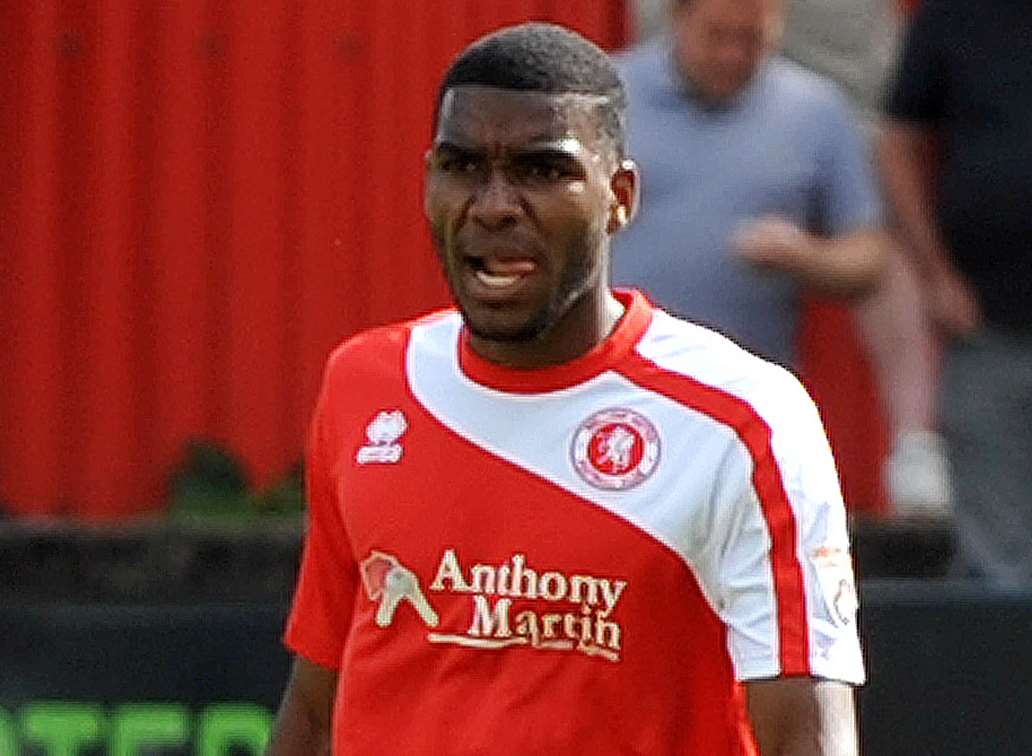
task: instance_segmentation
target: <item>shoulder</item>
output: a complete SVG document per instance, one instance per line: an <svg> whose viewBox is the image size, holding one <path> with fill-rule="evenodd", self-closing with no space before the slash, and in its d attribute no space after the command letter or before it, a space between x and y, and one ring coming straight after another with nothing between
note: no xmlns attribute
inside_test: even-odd
<svg viewBox="0 0 1032 756"><path fill-rule="evenodd" d="M733 427L739 436L755 429L770 432L793 423L800 413L816 413L813 402L797 378L785 368L754 355L723 336L702 326L681 320L658 310L649 330L638 347L638 353L651 370L651 377L669 397L709 416L720 423Z"/></svg>
<svg viewBox="0 0 1032 756"><path fill-rule="evenodd" d="M778 107L791 107L799 118L811 121L815 118L823 120L832 119L838 120L850 116L852 107L845 91L833 80L784 57L778 56L770 60L765 75L765 88L767 93Z"/></svg>
<svg viewBox="0 0 1032 756"><path fill-rule="evenodd" d="M655 38L614 54L614 60L628 88L628 94L633 99L637 95L652 88L657 87L668 73L666 68L669 64L668 47L661 38Z"/></svg>
<svg viewBox="0 0 1032 756"><path fill-rule="evenodd" d="M948 50L952 42L964 42L972 27L977 28L994 27L998 22L991 7L993 2L976 3L962 2L955 0L922 0L919 6L907 19L905 27L908 31L904 44L906 48L912 49L915 45L943 50Z"/></svg>
<svg viewBox="0 0 1032 756"><path fill-rule="evenodd" d="M958 20L984 13L993 2L974 4L966 0L923 0L910 18L915 22L919 20L924 21Z"/></svg>
<svg viewBox="0 0 1032 756"><path fill-rule="evenodd" d="M855 151L861 143L857 138L859 131L858 115L844 89L831 79L782 57L774 57L765 71L764 110L769 119L782 124L819 155L838 155L844 145Z"/></svg>
<svg viewBox="0 0 1032 756"><path fill-rule="evenodd" d="M440 323L446 323L459 318L458 313L451 307L412 320L376 327L362 331L346 339L331 352L326 362L324 373L324 386L328 388L343 381L353 382L360 377L367 376L375 378L389 376L403 377L405 352L415 329Z"/></svg>

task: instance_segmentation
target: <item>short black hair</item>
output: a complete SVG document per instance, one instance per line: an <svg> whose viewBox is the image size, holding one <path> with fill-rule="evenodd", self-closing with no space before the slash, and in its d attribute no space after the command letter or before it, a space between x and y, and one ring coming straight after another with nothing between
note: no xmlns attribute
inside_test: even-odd
<svg viewBox="0 0 1032 756"><path fill-rule="evenodd" d="M600 131L610 140L618 155L624 153L625 133L626 89L616 67L608 54L583 36L562 26L540 22L529 22L500 29L477 40L463 51L450 66L439 88L434 119L435 130L441 103L447 91L457 86L474 85L557 94L587 94L603 98L597 109Z"/></svg>

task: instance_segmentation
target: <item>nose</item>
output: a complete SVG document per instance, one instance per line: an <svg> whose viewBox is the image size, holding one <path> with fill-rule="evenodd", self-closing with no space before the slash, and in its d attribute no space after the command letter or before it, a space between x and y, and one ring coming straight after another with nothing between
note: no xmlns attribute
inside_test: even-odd
<svg viewBox="0 0 1032 756"><path fill-rule="evenodd" d="M761 31L749 29L730 31L721 37L715 51L715 57L721 65L738 73L744 73L749 72L758 65L762 51L763 37Z"/></svg>
<svg viewBox="0 0 1032 756"><path fill-rule="evenodd" d="M522 206L519 194L508 179L503 171L493 169L473 193L469 209L471 219L488 229L503 229L515 224L522 212Z"/></svg>
<svg viewBox="0 0 1032 756"><path fill-rule="evenodd" d="M716 57L720 64L726 68L737 71L750 68L751 59L751 51L748 46L740 41L733 40L726 41L718 50Z"/></svg>

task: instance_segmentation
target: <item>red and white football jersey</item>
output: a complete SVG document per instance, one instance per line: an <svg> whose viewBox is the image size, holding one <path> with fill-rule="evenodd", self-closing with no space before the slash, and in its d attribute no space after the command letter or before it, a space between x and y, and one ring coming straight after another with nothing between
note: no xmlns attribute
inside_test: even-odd
<svg viewBox="0 0 1032 756"><path fill-rule="evenodd" d="M314 420L308 461L310 525L286 642L296 653L341 672L334 719L334 749L337 754L686 754L720 756L756 753L740 682L779 676L815 676L860 684L864 675L855 624L856 603L843 504L832 457L816 409L796 378L714 333L653 308L638 293L618 293L628 310L613 335L590 353L561 367L526 371L501 368L473 354L459 314L452 311L358 335L331 355Z"/></svg>

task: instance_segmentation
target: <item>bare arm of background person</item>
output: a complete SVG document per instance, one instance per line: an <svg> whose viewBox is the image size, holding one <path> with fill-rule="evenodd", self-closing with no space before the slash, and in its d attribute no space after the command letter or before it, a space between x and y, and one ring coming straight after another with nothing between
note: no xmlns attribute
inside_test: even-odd
<svg viewBox="0 0 1032 756"><path fill-rule="evenodd" d="M736 232L734 242L739 255L756 268L792 275L806 288L818 294L847 299L859 298L872 292L877 286L885 269L888 251L888 238L881 230L865 229L832 238L824 238L805 231L786 219L775 216L766 216L745 224Z"/></svg>
<svg viewBox="0 0 1032 756"><path fill-rule="evenodd" d="M806 678L785 678L781 679L748 682L746 686L748 708L761 755L766 756L857 756L858 750L853 687L844 683Z"/></svg>
<svg viewBox="0 0 1032 756"><path fill-rule="evenodd" d="M881 133L878 155L885 189L907 248L913 253L927 298L926 304L933 321L949 334L966 335L977 328L981 318L980 307L974 291L953 263L935 218L931 184L927 166L935 164L935 130L897 121L889 121Z"/></svg>
<svg viewBox="0 0 1032 756"><path fill-rule="evenodd" d="M331 753L332 715L338 675L337 671L320 666L297 655L277 717L273 734L265 756L327 756Z"/></svg>

